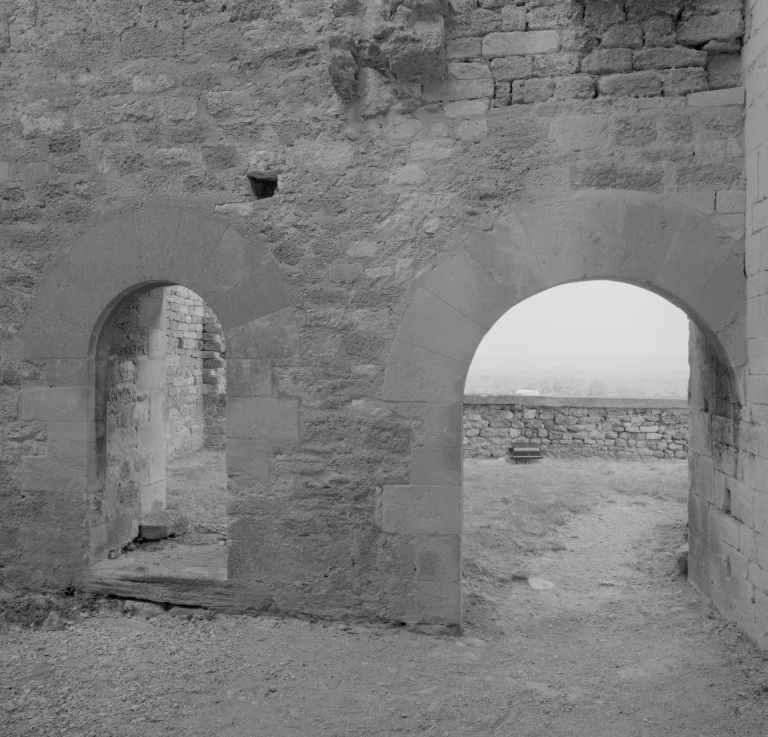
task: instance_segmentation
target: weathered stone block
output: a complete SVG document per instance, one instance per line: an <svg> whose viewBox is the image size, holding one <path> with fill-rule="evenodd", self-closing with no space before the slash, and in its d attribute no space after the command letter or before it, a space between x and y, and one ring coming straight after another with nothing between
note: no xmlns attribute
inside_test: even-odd
<svg viewBox="0 0 768 737"><path fill-rule="evenodd" d="M166 367L165 356L159 359L151 359L141 356L136 359L137 367L137 373L136 386L141 391L150 391L156 389L161 389L165 387L166 377Z"/></svg>
<svg viewBox="0 0 768 737"><path fill-rule="evenodd" d="M226 334L227 358L273 359L278 360L287 358L298 353L298 332L292 308L286 308L228 330Z"/></svg>
<svg viewBox="0 0 768 737"><path fill-rule="evenodd" d="M570 176L572 186L578 189L587 188L629 190L654 192L660 189L663 178L663 171L659 166L649 167L622 166L606 164L584 164L572 166Z"/></svg>
<svg viewBox="0 0 768 737"><path fill-rule="evenodd" d="M21 417L25 420L35 420L59 422L71 422L86 423L93 418L90 412L90 392L88 387L48 387L24 386L21 392Z"/></svg>
<svg viewBox="0 0 768 737"><path fill-rule="evenodd" d="M632 67L636 70L663 69L685 67L704 67L707 62L707 53L682 46L675 46L667 48L648 48L633 52L632 59Z"/></svg>
<svg viewBox="0 0 768 737"><path fill-rule="evenodd" d="M171 536L180 535L187 531L188 527L188 521L185 517L166 511L152 514L139 525L139 536L146 540L157 540L166 538Z"/></svg>
<svg viewBox="0 0 768 737"><path fill-rule="evenodd" d="M541 6L531 5L528 10L527 17L527 26L529 31L552 29L564 27L574 24L581 20L582 13L582 9L578 4L564 3Z"/></svg>
<svg viewBox="0 0 768 737"><path fill-rule="evenodd" d="M165 445L165 427L161 416L158 421L151 422L143 421L138 422L137 433L137 449L140 454L144 455L154 451L162 450Z"/></svg>
<svg viewBox="0 0 768 737"><path fill-rule="evenodd" d="M572 74L578 71L580 63L580 58L578 54L574 52L563 52L554 54L544 54L533 56L533 76L540 77L559 77Z"/></svg>
<svg viewBox="0 0 768 737"><path fill-rule="evenodd" d="M649 18L643 25L644 42L647 47L669 47L674 45L677 39L673 21L671 17L666 15L660 15Z"/></svg>
<svg viewBox="0 0 768 737"><path fill-rule="evenodd" d="M411 458L411 484L417 486L433 485L440 486L459 486L461 482L461 465L462 455L460 447L450 448L436 448L420 447L412 449ZM430 484L424 484L427 480Z"/></svg>
<svg viewBox="0 0 768 737"><path fill-rule="evenodd" d="M31 310L27 317L24 328L24 357L28 360L38 360L52 358L81 358L88 355L91 335L91 331L82 329L70 324Z"/></svg>
<svg viewBox="0 0 768 737"><path fill-rule="evenodd" d="M679 43L689 46L699 46L711 40L723 40L739 38L744 34L744 21L741 13L737 11L727 11L709 15L695 14L688 19L681 22L677 28L677 39Z"/></svg>
<svg viewBox="0 0 768 737"><path fill-rule="evenodd" d="M86 386L88 382L87 365L87 359L82 358L78 359L49 359L46 363L46 377L45 381L48 386Z"/></svg>
<svg viewBox="0 0 768 737"><path fill-rule="evenodd" d="M226 363L227 395L232 396L271 396L273 392L272 359L251 359L229 358Z"/></svg>
<svg viewBox="0 0 768 737"><path fill-rule="evenodd" d="M667 97L686 95L707 90L708 86L706 73L704 69L700 68L683 68L679 69L671 69L662 72L662 82L664 95Z"/></svg>
<svg viewBox="0 0 768 737"><path fill-rule="evenodd" d="M523 103L528 104L530 103L543 102L551 98L555 87L555 82L550 78L537 78L533 79L514 81L512 89L512 102L520 104Z"/></svg>
<svg viewBox="0 0 768 737"><path fill-rule="evenodd" d="M88 290L81 287L82 281L82 274L76 274L69 270L66 262L59 264L46 275L42 288L33 303L33 309L40 314L69 323L77 327L88 331L92 329L101 315L103 308Z"/></svg>
<svg viewBox="0 0 768 737"><path fill-rule="evenodd" d="M463 79L448 79L443 82L434 82L424 86L423 98L429 102L442 101L448 102L459 100L475 100L480 98L493 96L493 80L489 78L485 80Z"/></svg>
<svg viewBox="0 0 768 737"><path fill-rule="evenodd" d="M481 56L481 38L459 38L446 41L446 57L449 61L454 60L469 59L476 58Z"/></svg>
<svg viewBox="0 0 768 737"><path fill-rule="evenodd" d="M729 514L713 508L711 508L709 515L710 534L716 537L729 545L737 551L739 547L740 533L741 522Z"/></svg>
<svg viewBox="0 0 768 737"><path fill-rule="evenodd" d="M626 16L621 3L612 2L612 0L585 0L584 25L601 33L610 27L625 20Z"/></svg>
<svg viewBox="0 0 768 737"><path fill-rule="evenodd" d="M598 46L598 41L594 33L588 29L581 27L562 29L560 32L560 47L562 51L574 51L582 53L588 53Z"/></svg>
<svg viewBox="0 0 768 737"><path fill-rule="evenodd" d="M608 136L608 121L607 116L572 116L556 118L552 123L552 134L558 146L566 150L574 150L597 149L603 147Z"/></svg>
<svg viewBox="0 0 768 737"><path fill-rule="evenodd" d="M711 505L695 493L689 494L688 503L688 514L690 535L697 538L704 547L708 546L709 542L709 517Z"/></svg>
<svg viewBox="0 0 768 737"><path fill-rule="evenodd" d="M94 448L88 444L95 436L96 426L94 422L50 422L46 422L47 450L48 454L55 457L65 457L69 458L84 457L93 457Z"/></svg>
<svg viewBox="0 0 768 737"><path fill-rule="evenodd" d="M244 477L248 480L263 484L268 482L270 478L270 464L273 454L273 449L271 443L258 440L230 437L226 444L226 462L227 472L230 477Z"/></svg>
<svg viewBox="0 0 768 737"><path fill-rule="evenodd" d="M405 342L457 360L466 358L468 347L478 345L486 331L450 305L427 290L420 289L415 296L408 314L403 318L397 333L397 339Z"/></svg>
<svg viewBox="0 0 768 737"><path fill-rule="evenodd" d="M502 21L502 25L501 30L505 32L522 31L526 31L526 21L527 9L523 6L519 7L514 5L505 5L502 9L501 13Z"/></svg>
<svg viewBox="0 0 768 737"><path fill-rule="evenodd" d="M741 56L737 53L731 54L718 54L710 55L706 64L708 84L711 90L734 88L741 86Z"/></svg>
<svg viewBox="0 0 768 737"><path fill-rule="evenodd" d="M614 48L610 49L597 49L592 52L582 60L581 71L590 74L606 74L614 72L629 72L632 68L632 51L627 48Z"/></svg>
<svg viewBox="0 0 768 737"><path fill-rule="evenodd" d="M716 211L726 213L741 213L745 212L746 206L746 194L745 190L721 190L716 193L716 202L715 207Z"/></svg>
<svg viewBox="0 0 768 737"><path fill-rule="evenodd" d="M535 31L533 32L525 32L491 33L484 37L482 43L482 53L485 58L494 59L492 58L556 52L559 48L559 34L555 31Z"/></svg>
<svg viewBox="0 0 768 737"><path fill-rule="evenodd" d="M635 21L642 21L665 14L663 17L673 18L677 16L683 6L682 0L626 0L624 6L628 20Z"/></svg>
<svg viewBox="0 0 768 737"><path fill-rule="evenodd" d="M453 62L448 65L448 73L449 79L458 80L486 80L491 79L491 73L490 68L487 63L475 62Z"/></svg>
<svg viewBox="0 0 768 737"><path fill-rule="evenodd" d="M517 57L497 58L491 61L491 70L494 80L498 82L509 82L518 79L525 79L533 76L533 57L529 56L521 56Z"/></svg>
<svg viewBox="0 0 768 737"><path fill-rule="evenodd" d="M660 95L662 91L662 78L657 72L645 71L626 74L615 74L600 78L598 82L598 93L602 95L636 97L648 97Z"/></svg>
<svg viewBox="0 0 768 737"><path fill-rule="evenodd" d="M555 89L553 95L553 99L591 99L595 97L596 91L596 82L591 76L585 75L572 75L574 76L560 78L555 80Z"/></svg>
<svg viewBox="0 0 768 737"><path fill-rule="evenodd" d="M623 48L638 49L642 47L643 43L643 28L637 24L623 23L612 26L606 30L601 39L601 46L604 48Z"/></svg>
<svg viewBox="0 0 768 737"><path fill-rule="evenodd" d="M740 526L739 559L739 570L736 571L745 578L748 578L747 569L751 561L756 561L758 558L758 546L760 542L758 535L752 528L751 524L743 524Z"/></svg>
<svg viewBox="0 0 768 737"><path fill-rule="evenodd" d="M396 621L401 621L411 624L430 624L438 622L456 627L460 627L461 617L461 601L460 582L414 581L409 587L406 594L388 603L387 617Z"/></svg>
<svg viewBox="0 0 768 737"><path fill-rule="evenodd" d="M456 15L451 19L450 24L447 29L448 38L453 39L471 37L481 37L500 30L502 26L502 16L490 10L481 8L469 12Z"/></svg>
<svg viewBox="0 0 768 737"><path fill-rule="evenodd" d="M434 534L453 535L462 533L462 512L461 491L460 487L426 486L384 486L381 501L381 516L380 527L386 532L401 534Z"/></svg>
<svg viewBox="0 0 768 737"><path fill-rule="evenodd" d="M467 364L435 353L426 349L395 339L387 366L382 394L382 399L398 401L444 401L448 398L461 400Z"/></svg>
<svg viewBox="0 0 768 737"><path fill-rule="evenodd" d="M407 537L414 554L415 579L418 581L457 582L461 581L461 548L459 535L415 535Z"/></svg>
<svg viewBox="0 0 768 737"><path fill-rule="evenodd" d="M227 403L227 431L228 437L256 440L278 444L295 441L299 434L299 411L298 400L287 398L265 398L231 397Z"/></svg>
<svg viewBox="0 0 768 737"><path fill-rule="evenodd" d="M55 493L76 494L84 494L88 487L88 477L89 459L82 457L52 456L23 456L22 461L22 488L26 491L47 491Z"/></svg>
<svg viewBox="0 0 768 737"><path fill-rule="evenodd" d="M494 99L493 101L494 107L505 107L511 104L511 82L496 82L494 85Z"/></svg>
<svg viewBox="0 0 768 737"><path fill-rule="evenodd" d="M443 109L447 118L457 118L478 116L484 114L490 107L490 101L487 97L482 99L458 101L444 104ZM391 267L378 267L389 269L389 273L386 273L387 276L391 275ZM366 269L366 274L373 270ZM494 84L494 94L496 92Z"/></svg>
<svg viewBox="0 0 768 737"><path fill-rule="evenodd" d="M397 31L389 36L384 46L384 51L389 59L389 69L398 79L405 80L421 79L428 80L439 79L443 77L445 72L445 61L444 37L442 29L421 33L407 29L402 31Z"/></svg>

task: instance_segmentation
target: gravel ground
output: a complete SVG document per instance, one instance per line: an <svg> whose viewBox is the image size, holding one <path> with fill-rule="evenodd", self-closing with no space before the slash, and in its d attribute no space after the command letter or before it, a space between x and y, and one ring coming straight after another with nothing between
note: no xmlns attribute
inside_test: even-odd
<svg viewBox="0 0 768 737"><path fill-rule="evenodd" d="M5 737L37 736L120 737L131 735L255 736L431 734L444 736L485 735L568 737L765 736L768 732L768 661L730 625L723 621L676 572L674 553L685 527L685 507L678 502L652 498L600 503L558 530L564 547L529 559L531 575L552 582L555 587L537 592L525 581L504 582L485 594L469 596L463 637L430 637L399 626L264 617L216 616L200 611L77 596L29 599L6 592L0 599L6 621L0 632L0 733ZM46 630L38 625L55 608L61 615L61 630Z"/></svg>

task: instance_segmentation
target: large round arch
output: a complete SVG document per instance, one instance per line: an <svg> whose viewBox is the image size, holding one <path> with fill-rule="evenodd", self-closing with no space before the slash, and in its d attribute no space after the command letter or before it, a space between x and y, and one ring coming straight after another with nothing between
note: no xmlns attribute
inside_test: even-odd
<svg viewBox="0 0 768 737"><path fill-rule="evenodd" d="M288 358L298 353L298 337L292 297L272 256L262 244L246 238L222 219L184 208L145 205L100 221L49 267L34 297L22 336L25 360L46 364L44 383L22 387L21 412L23 420L43 424L48 442L48 455L23 457L22 488L25 496L34 499L41 536L28 542L37 552L21 551L34 562L37 574L43 583L68 583L109 548L102 517L91 503L103 480L99 465L96 396L96 353L102 328L118 305L156 286L182 284L200 295L217 315L226 336L228 366L227 471L251 486L268 482L267 445L277 442L294 442L298 437L298 400L275 396L270 383L258 379L266 362ZM237 538L230 555L230 577L238 578Z"/></svg>
<svg viewBox="0 0 768 737"><path fill-rule="evenodd" d="M431 614L442 622L461 622L462 398L467 371L481 339L499 317L521 301L548 288L570 282L593 279L622 281L649 289L683 309L702 332L728 378L731 403L742 405L744 375L747 362L746 327L746 284L743 239L734 239L708 216L655 195L622 191L584 191L562 199L535 203L478 226L454 239L454 247L416 290L398 328L386 366L381 398L418 420L420 429L411 448L410 485L383 487L378 523L383 532L406 537L415 557L416 578L409 593L409 616L416 619Z"/></svg>

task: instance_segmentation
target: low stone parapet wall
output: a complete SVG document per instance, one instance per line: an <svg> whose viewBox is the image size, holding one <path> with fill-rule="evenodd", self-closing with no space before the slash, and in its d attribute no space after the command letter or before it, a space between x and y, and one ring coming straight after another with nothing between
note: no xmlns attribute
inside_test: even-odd
<svg viewBox="0 0 768 737"><path fill-rule="evenodd" d="M492 458L504 456L512 445L530 444L540 446L544 454L557 457L591 456L630 459L646 457L686 459L688 454L689 422L687 400L556 397L527 397L503 395L466 395L464 399L463 417L464 457Z"/></svg>

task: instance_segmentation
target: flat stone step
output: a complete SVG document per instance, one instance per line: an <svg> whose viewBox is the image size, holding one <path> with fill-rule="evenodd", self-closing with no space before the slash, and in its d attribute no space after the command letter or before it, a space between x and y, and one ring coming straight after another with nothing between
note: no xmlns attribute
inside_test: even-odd
<svg viewBox="0 0 768 737"><path fill-rule="evenodd" d="M195 606L236 613L254 613L266 610L271 602L266 585L259 582L227 581L227 545L189 545L181 545L156 551L135 551L114 559L101 561L84 570L76 582L76 587L87 592L186 606Z"/></svg>

